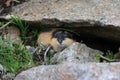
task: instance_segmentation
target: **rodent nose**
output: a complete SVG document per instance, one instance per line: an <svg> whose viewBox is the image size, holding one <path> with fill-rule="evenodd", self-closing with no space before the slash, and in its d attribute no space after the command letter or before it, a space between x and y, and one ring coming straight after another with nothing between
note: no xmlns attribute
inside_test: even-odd
<svg viewBox="0 0 120 80"><path fill-rule="evenodd" d="M60 39L58 39L58 41L61 45L62 44L62 40Z"/></svg>

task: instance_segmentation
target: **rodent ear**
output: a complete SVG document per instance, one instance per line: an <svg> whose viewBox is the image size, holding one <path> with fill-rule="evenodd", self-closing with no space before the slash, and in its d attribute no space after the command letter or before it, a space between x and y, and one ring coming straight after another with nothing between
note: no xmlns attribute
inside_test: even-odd
<svg viewBox="0 0 120 80"><path fill-rule="evenodd" d="M52 33L52 37L53 37L57 38L60 34L61 36L62 31L59 31L57 30Z"/></svg>
<svg viewBox="0 0 120 80"><path fill-rule="evenodd" d="M73 36L70 32L66 31L64 32L66 35L66 37L71 38L73 38Z"/></svg>

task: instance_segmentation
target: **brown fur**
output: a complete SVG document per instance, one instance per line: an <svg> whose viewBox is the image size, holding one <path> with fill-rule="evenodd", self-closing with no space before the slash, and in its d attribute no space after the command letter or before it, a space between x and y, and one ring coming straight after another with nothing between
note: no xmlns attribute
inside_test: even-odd
<svg viewBox="0 0 120 80"><path fill-rule="evenodd" d="M50 45L50 44L52 37L53 36L51 36L54 30L55 29L52 30L47 32L43 32L39 34L37 41L38 45L42 44L42 45L46 46Z"/></svg>
<svg viewBox="0 0 120 80"><path fill-rule="evenodd" d="M56 38L52 38L54 39L51 39L50 45L52 46L55 51L57 51L57 52L62 50L62 46L61 48L57 43L57 39Z"/></svg>
<svg viewBox="0 0 120 80"><path fill-rule="evenodd" d="M52 33L56 30L54 29L48 32L43 32L39 34L37 41L38 45L42 44L43 45L47 47L47 46L51 45L56 52L58 52L65 48L69 46L74 42L76 42L74 40L69 38L65 38L65 40L63 40L62 45L62 46L57 43L58 42L56 38L52 38Z"/></svg>

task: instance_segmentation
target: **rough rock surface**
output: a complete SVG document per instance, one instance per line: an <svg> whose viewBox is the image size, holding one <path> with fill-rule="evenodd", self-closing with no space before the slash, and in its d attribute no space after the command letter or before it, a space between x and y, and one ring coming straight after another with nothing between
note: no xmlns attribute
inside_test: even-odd
<svg viewBox="0 0 120 80"><path fill-rule="evenodd" d="M13 80L15 78L15 74L7 72L5 68L3 67L4 66L0 64L0 80Z"/></svg>
<svg viewBox="0 0 120 80"><path fill-rule="evenodd" d="M60 65L49 66L49 65L38 67L34 68L24 71L16 76L15 80L74 80L72 79L78 80L82 79L86 75L90 78L87 72L86 72L89 68L87 69L86 65L89 65L89 63L85 65L85 64L82 63L93 62L98 62L98 60L96 60L96 54L103 54L103 53L97 50L92 49L88 47L84 44L82 43L78 43L76 42L72 44L72 45L61 52L56 54L55 55L52 60L52 63L60 63ZM89 73L91 74L91 70L92 71L91 69ZM77 64L78 66L80 68L77 68ZM75 63L75 66L70 66L73 65L74 65ZM96 75L98 76L98 72ZM95 67L94 65L96 64L92 65ZM81 64L83 65L79 65L80 64ZM85 66L86 68L83 67ZM82 68L80 67L82 66ZM82 73L82 77L81 75ZM66 66L67 65L69 66ZM79 72L80 71L82 72ZM93 77L94 79L94 76Z"/></svg>
<svg viewBox="0 0 120 80"><path fill-rule="evenodd" d="M54 26L59 27L82 27L86 26L85 31L84 29L83 33L90 34L93 36L95 36L103 38L114 41L120 42L120 28L119 30L120 22L120 4L119 0L28 0L28 1L22 4L15 6L12 11L11 14L19 16L24 20L30 22L31 25L38 28L47 26L52 27ZM94 25L94 28L88 28L89 25L89 27L91 26L93 27ZM83 30L79 29L78 32L80 32ZM6 18L8 17L7 15Z"/></svg>
<svg viewBox="0 0 120 80"><path fill-rule="evenodd" d="M15 26L4 26L6 27L1 27L0 32L0 37L1 35L4 39L13 40L14 40L14 41L19 43L22 44L22 41L20 36L21 34L19 28Z"/></svg>
<svg viewBox="0 0 120 80"><path fill-rule="evenodd" d="M2 65L0 63L0 71L3 71L4 69Z"/></svg>
<svg viewBox="0 0 120 80"><path fill-rule="evenodd" d="M4 70L3 65L0 64L0 80L1 80L2 75Z"/></svg>
<svg viewBox="0 0 120 80"><path fill-rule="evenodd" d="M91 34L91 35L108 39L113 40L120 41L120 14L120 1L118 0L29 0L29 1L19 5L13 7L13 12L12 10L11 14L19 16L24 20L28 21L29 22L33 22L30 24L36 26L40 26L40 27L45 25L49 26L66 27L82 27L87 26L84 30L80 30L87 34ZM69 60L71 60L75 58L75 62L79 61L77 60L82 58L79 54L76 60L76 56L72 56L71 52L71 57L64 55L65 56L67 57L67 61L68 62L57 65L48 65L46 66L44 65L32 68L22 72L16 76L15 80L120 80L120 63L110 63L106 64L102 63L73 63ZM58 57L58 61L62 59ZM87 55L83 58L88 58ZM94 61L91 58L90 61ZM91 26L94 27L94 28L89 27ZM64 54L62 52L61 55L63 55ZM6 18L8 17L10 16L6 16ZM64 53L66 53L65 50Z"/></svg>
<svg viewBox="0 0 120 80"><path fill-rule="evenodd" d="M62 63L64 64L55 65L51 65L47 66L43 65L43 66L34 67L25 71L24 71L16 76L15 80L120 80L120 63L108 63L104 64L98 63L82 63L78 64L74 63Z"/></svg>
<svg viewBox="0 0 120 80"><path fill-rule="evenodd" d="M7 26L7 34L3 36L10 40L13 40L21 44L22 44L22 39L21 41L20 34L21 34L19 29L17 27L13 26L9 26L8 28Z"/></svg>
<svg viewBox="0 0 120 80"><path fill-rule="evenodd" d="M56 18L57 19L64 22L64 21L71 22L87 22L92 25L97 24L94 22L99 22L107 25L111 25L120 26L120 15L119 17L120 11L120 4L119 0L31 0L27 2L22 4L23 5L19 5L14 8L12 14L14 14L18 15L24 19L30 21L39 21L43 20L42 22L47 23L56 24L57 20L54 21L50 20L49 19L52 19ZM43 21L45 20L43 19L48 19L48 21ZM87 23L86 24L87 26Z"/></svg>
<svg viewBox="0 0 120 80"><path fill-rule="evenodd" d="M76 42L74 43L70 46L61 52L60 53L56 53L53 58L52 62L55 63L69 62L67 63L72 62L79 63L92 62L96 62L100 61L96 59L96 56L100 54L102 55L103 53L101 51L92 49L88 47L84 44L82 43L78 43Z"/></svg>

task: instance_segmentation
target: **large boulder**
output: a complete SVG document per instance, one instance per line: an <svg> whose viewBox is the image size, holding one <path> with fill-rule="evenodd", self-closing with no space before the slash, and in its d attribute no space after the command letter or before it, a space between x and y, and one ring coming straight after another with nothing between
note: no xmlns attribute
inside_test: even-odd
<svg viewBox="0 0 120 80"><path fill-rule="evenodd" d="M94 24L103 25L109 25L120 26L120 15L119 17L120 11L120 4L119 0L28 0L28 1L22 4L15 7L13 7L13 11L11 13L19 16L25 20L32 21L39 21L43 23L41 24L51 24L62 25L58 23L61 22L71 23L75 24L74 23L72 22L79 23L87 22L81 26L83 26L86 25L96 25ZM77 26L79 26L81 25L74 24Z"/></svg>
<svg viewBox="0 0 120 80"><path fill-rule="evenodd" d="M75 27L80 27L77 31L81 33L79 34L84 34L90 36L94 36L113 41L118 42L120 43L120 14L120 4L119 0L25 0L27 1L22 4L20 4L12 8L12 12L10 14L19 16L20 17L25 21L28 21L32 27L33 28L39 28L47 26L48 27L71 27L75 29ZM9 18L9 16L5 16L4 18ZM82 27L84 28L81 29L81 26ZM88 35L89 34L91 35Z"/></svg>
<svg viewBox="0 0 120 80"><path fill-rule="evenodd" d="M65 63L57 65L53 65L45 66L45 65L34 67L25 71L24 71L16 76L15 80L120 80L120 63L108 63L104 64L98 63L83 63L77 64L79 63L74 63L68 62L70 63Z"/></svg>

